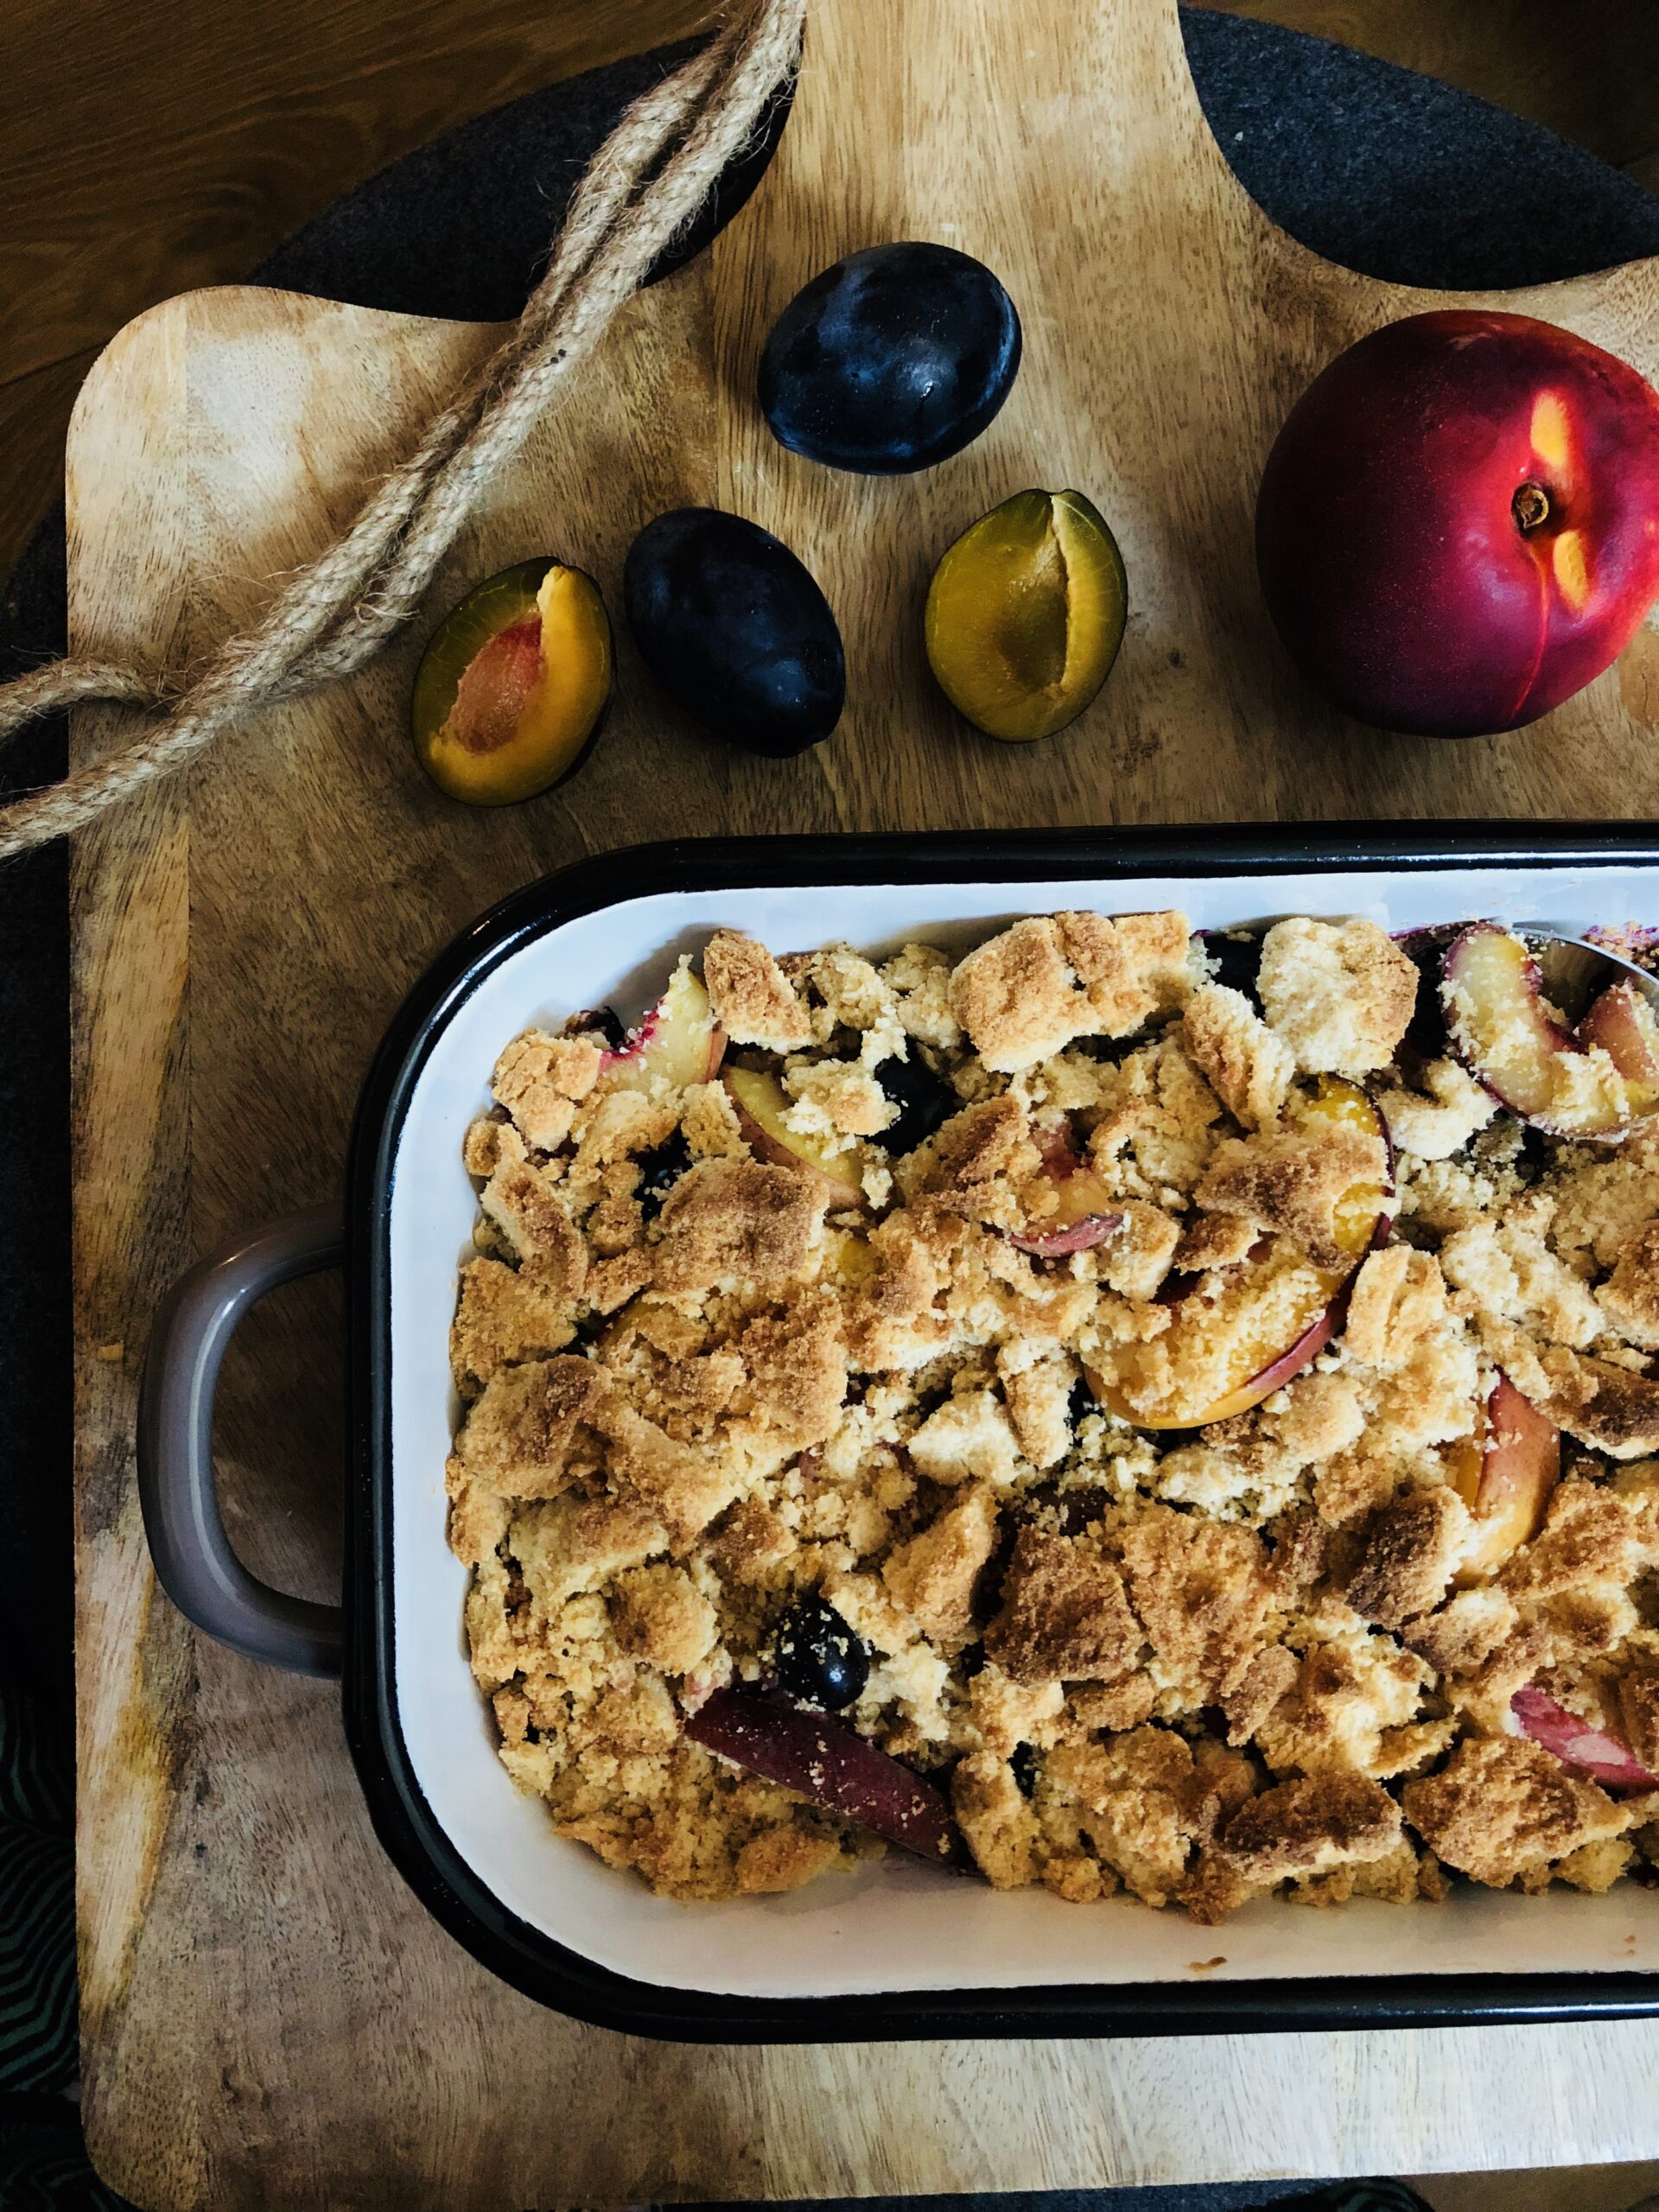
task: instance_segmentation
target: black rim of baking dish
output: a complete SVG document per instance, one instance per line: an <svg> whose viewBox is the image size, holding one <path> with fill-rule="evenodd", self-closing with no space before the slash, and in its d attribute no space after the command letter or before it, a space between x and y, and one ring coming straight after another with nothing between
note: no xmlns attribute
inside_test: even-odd
<svg viewBox="0 0 1659 2212"><path fill-rule="evenodd" d="M660 1986L623 1976L553 1941L507 1910L454 1847L416 1780L396 1705L391 1562L390 1199L396 1154L413 1087L442 1029L493 969L530 941L579 916L645 895L793 886L1061 880L1154 874L1206 876L1397 868L1635 866L1659 860L1659 822L1599 825L1487 823L1164 828L686 840L590 857L508 896L454 940L410 993L387 1033L364 1086L350 1148L346 1206L351 1454L346 1549L346 1653L343 1691L346 1734L377 1835L405 1879L441 1924L487 1967L527 1995L594 2024L659 2038L726 2042L863 2041L943 2037L1158 2035L1587 2020L1659 2014L1659 1974L1605 1973L1376 1976L930 1990L774 1999Z"/></svg>

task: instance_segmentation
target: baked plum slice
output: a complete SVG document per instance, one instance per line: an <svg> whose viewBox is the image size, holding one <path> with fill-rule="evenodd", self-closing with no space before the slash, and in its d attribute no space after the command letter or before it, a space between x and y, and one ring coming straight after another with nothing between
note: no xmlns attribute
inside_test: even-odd
<svg viewBox="0 0 1659 2212"><path fill-rule="evenodd" d="M704 985L687 966L676 969L663 996L617 1047L606 1046L601 1053L599 1083L602 1088L638 1090L651 1093L677 1090L712 1079L720 1069L726 1046L725 1033L715 1025ZM586 1014L580 1019L592 1022L596 1017Z"/></svg>
<svg viewBox="0 0 1659 2212"><path fill-rule="evenodd" d="M1514 1692L1510 1709L1519 1732L1606 1789L1638 1791L1659 1788L1659 1778L1641 1764L1624 1743L1573 1713L1535 1682Z"/></svg>
<svg viewBox="0 0 1659 2212"><path fill-rule="evenodd" d="M683 1724L686 1736L734 1764L798 1792L810 1802L857 1822L885 1840L936 1864L965 1868L971 1864L944 1795L933 1783L887 1756L841 1721L740 1688L718 1688Z"/></svg>
<svg viewBox="0 0 1659 2212"><path fill-rule="evenodd" d="M1038 1140L1043 1154L1042 1180L1053 1204L1032 1214L1030 1229L1009 1236L1009 1241L1017 1249L1042 1259L1066 1256L1099 1246L1121 1229L1126 1217L1108 1187L1077 1150L1068 1126L1063 1123Z"/></svg>
<svg viewBox="0 0 1659 2212"><path fill-rule="evenodd" d="M862 1172L855 1152L830 1152L816 1137L791 1129L785 1120L791 1103L777 1077L766 1071L734 1065L725 1071L722 1081L735 1109L741 1131L758 1159L807 1173L826 1188L832 1202L842 1206L863 1204Z"/></svg>
<svg viewBox="0 0 1659 2212"><path fill-rule="evenodd" d="M1100 1405L1140 1429L1195 1429L1231 1418L1255 1407L1308 1366L1341 1325L1354 1273L1370 1251L1386 1240L1393 1218L1392 1151L1382 1116L1367 1092L1358 1084L1327 1074L1289 1109L1302 1128L1348 1126L1380 1139L1385 1157L1382 1179L1352 1185L1335 1208L1335 1236L1344 1258L1339 1267L1316 1267L1266 1238L1219 1293L1222 1300L1234 1300L1236 1316L1222 1362L1229 1372L1224 1388L1202 1404L1148 1390L1139 1370L1141 1347L1128 1346L1116 1355L1116 1373L1104 1363L1084 1368L1090 1386ZM1159 1365L1179 1370L1190 1349L1217 1335L1219 1307L1204 1292L1205 1277L1194 1274L1174 1286L1167 1300L1175 1313L1170 1330L1153 1344Z"/></svg>
<svg viewBox="0 0 1659 2212"><path fill-rule="evenodd" d="M1561 1471L1561 1436L1558 1426L1532 1403L1500 1370L1484 1403L1482 1433L1461 1448L1451 1468L1452 1483L1470 1510L1474 1528L1454 1581L1465 1587L1482 1580L1537 1534Z"/></svg>
<svg viewBox="0 0 1659 2212"><path fill-rule="evenodd" d="M1606 1047L1573 1034L1546 998L1538 959L1521 938L1492 921L1479 921L1462 930L1445 951L1440 994L1449 1041L1458 1058L1499 1103L1547 1133L1583 1139L1616 1141L1628 1132L1634 1116L1630 1088Z"/></svg>
<svg viewBox="0 0 1659 2212"><path fill-rule="evenodd" d="M575 771L597 734L613 689L613 648L609 621L598 588L588 575L549 558L517 564L474 588L441 623L427 645L416 675L410 710L416 758L435 784L451 797L476 806L509 804L545 791Z"/></svg>
<svg viewBox="0 0 1659 2212"><path fill-rule="evenodd" d="M1634 980L1624 979L1611 985L1596 998L1579 1024L1577 1034L1583 1045L1605 1051L1627 1086L1631 1110L1642 1117L1659 1110L1659 1022L1647 997Z"/></svg>

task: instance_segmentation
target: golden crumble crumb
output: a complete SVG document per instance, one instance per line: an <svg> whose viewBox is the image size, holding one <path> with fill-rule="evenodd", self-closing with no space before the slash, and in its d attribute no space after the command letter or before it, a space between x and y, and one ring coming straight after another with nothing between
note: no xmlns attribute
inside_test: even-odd
<svg viewBox="0 0 1659 2212"><path fill-rule="evenodd" d="M522 1263L533 1269L555 1294L569 1299L580 1295L585 1283L588 1260L586 1245L555 1185L527 1162L505 1161L497 1166L480 1196L483 1211L502 1233Z"/></svg>
<svg viewBox="0 0 1659 2212"><path fill-rule="evenodd" d="M1058 1465L1071 1451L1073 1438L1070 1404L1079 1377L1077 1361L1064 1351L1049 1351L1027 1365L1004 1369L1002 1386L1010 1423L1020 1450L1034 1468L1045 1469ZM1004 1347L1003 1360L1007 1361L1009 1348Z"/></svg>
<svg viewBox="0 0 1659 2212"><path fill-rule="evenodd" d="M1382 1786L1360 1774L1334 1772L1284 1781L1248 1800L1226 1824L1220 1840L1220 1855L1245 1882L1261 1884L1321 1874L1340 1865L1380 1859L1396 1849L1401 1840L1401 1810Z"/></svg>
<svg viewBox="0 0 1659 2212"><path fill-rule="evenodd" d="M1414 963L1374 922L1357 918L1338 924L1294 917L1274 925L1263 939L1257 984L1268 1021L1294 1052L1304 1071L1360 1075L1388 1066L1404 1034L1415 1007L1419 974Z"/></svg>
<svg viewBox="0 0 1659 2212"><path fill-rule="evenodd" d="M714 1606L682 1568L665 1562L625 1571L615 1579L613 1605L617 1639L621 1649L645 1659L665 1675L686 1675L706 1657L718 1640L718 1622Z"/></svg>
<svg viewBox="0 0 1659 2212"><path fill-rule="evenodd" d="M1378 1093L1377 1103L1396 1149L1428 1162L1446 1160L1462 1150L1475 1135L1492 1122L1499 1110L1497 1100L1455 1061L1441 1058L1428 1064L1421 1075L1421 1090L1389 1087Z"/></svg>
<svg viewBox="0 0 1659 2212"><path fill-rule="evenodd" d="M1107 918L1088 912L1063 912L1055 917L1063 949L1090 1003L1090 1027L1110 1038L1126 1037L1142 1026L1154 1013L1179 1006L1190 986L1190 926L1184 914L1166 911Z"/></svg>
<svg viewBox="0 0 1659 2212"><path fill-rule="evenodd" d="M1440 1488L1405 1496L1374 1508L1357 1530L1359 1557L1346 1587L1347 1602L1363 1618L1386 1628L1401 1628L1416 1615L1432 1611L1441 1600L1468 1540L1469 1512L1454 1491Z"/></svg>
<svg viewBox="0 0 1659 2212"><path fill-rule="evenodd" d="M1198 1205L1214 1212L1239 1217L1261 1232L1287 1236L1301 1247L1317 1267L1341 1267L1347 1255L1338 1235L1337 1206L1351 1189L1358 1185L1382 1184L1385 1163L1381 1139L1344 1125L1318 1132L1280 1129L1219 1144L1195 1193Z"/></svg>
<svg viewBox="0 0 1659 2212"><path fill-rule="evenodd" d="M813 1042L813 1027L807 1009L767 949L753 938L730 931L716 931L704 950L704 976L714 1020L733 1041L785 1052L800 1049Z"/></svg>
<svg viewBox="0 0 1659 2212"><path fill-rule="evenodd" d="M956 969L951 981L951 1008L987 1069L1009 1072L1057 1054L1087 1027L1090 1013L1087 1000L1065 956L1058 924L1050 917L1024 919L969 954Z"/></svg>
<svg viewBox="0 0 1659 2212"><path fill-rule="evenodd" d="M570 1133L576 1103L593 1089L601 1071L601 1048L589 1038L562 1039L532 1028L521 1034L500 1054L492 1077L492 1090L531 1146L542 1151L554 1151Z"/></svg>
<svg viewBox="0 0 1659 2212"><path fill-rule="evenodd" d="M947 1650L969 1641L974 1626L972 1604L976 1585L989 1558L995 1541L998 1516L995 1496L988 1485L976 1485L917 1534L892 1550L881 1571L889 1590L912 1615L931 1642Z"/></svg>
<svg viewBox="0 0 1659 2212"><path fill-rule="evenodd" d="M1211 983L1196 989L1187 1002L1183 1020L1185 1047L1223 1104L1247 1128L1272 1126L1282 1109L1296 1071L1295 1057L1287 1044L1261 1019L1242 992Z"/></svg>
<svg viewBox="0 0 1659 2212"><path fill-rule="evenodd" d="M1659 1220L1635 1230L1622 1244L1611 1274L1596 1295L1603 1316L1626 1341L1647 1351L1659 1350Z"/></svg>
<svg viewBox="0 0 1659 2212"><path fill-rule="evenodd" d="M826 1200L808 1178L785 1168L748 1160L711 1160L696 1165L676 1184L661 1211L661 1236L656 1250L654 1281L664 1292L700 1294L715 1290L726 1281L746 1281L763 1289L779 1287L803 1272Z"/></svg>
<svg viewBox="0 0 1659 2212"><path fill-rule="evenodd" d="M594 1446L590 1433L600 1416L606 1388L603 1376L593 1363L580 1357L559 1357L500 1368L472 1404L457 1437L456 1453L474 1481L504 1497L530 1499L552 1497L575 1479Z"/></svg>
<svg viewBox="0 0 1659 2212"><path fill-rule="evenodd" d="M1523 1738L1503 1737L1468 1741L1459 1745L1443 1770L1405 1785L1402 1800L1406 1816L1444 1863L1489 1886L1505 1887L1587 1847L1621 1835L1634 1816L1594 1784L1580 1779L1541 1746Z"/></svg>
<svg viewBox="0 0 1659 2212"><path fill-rule="evenodd" d="M450 1336L450 1358L457 1385L463 1397L474 1396L501 1367L531 1359L545 1358L569 1344L575 1332L574 1300L560 1284L528 1269L515 1269L493 1258L480 1258L467 1262L461 1270L458 1303Z"/></svg>
<svg viewBox="0 0 1659 2212"><path fill-rule="evenodd" d="M1144 1637L1128 1605L1122 1577L1116 1565L1085 1539L1049 1535L1028 1525L1020 1529L1003 1584L1001 1609L985 1632L985 1651L1016 1682L1110 1680L1129 1671L1139 1657Z"/></svg>
<svg viewBox="0 0 1659 2212"><path fill-rule="evenodd" d="M991 1751L970 1752L957 1765L952 1777L952 1800L957 1820L982 1871L995 1888L1005 1890L1027 1886L1037 1878L1038 1820L1021 1791L1010 1765Z"/></svg>

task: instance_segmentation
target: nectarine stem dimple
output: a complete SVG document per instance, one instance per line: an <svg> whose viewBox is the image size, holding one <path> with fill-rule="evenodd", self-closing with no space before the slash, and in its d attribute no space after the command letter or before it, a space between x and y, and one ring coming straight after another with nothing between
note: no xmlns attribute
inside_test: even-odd
<svg viewBox="0 0 1659 2212"><path fill-rule="evenodd" d="M1551 504L1546 489L1535 480L1529 480L1519 486L1513 497L1512 512L1517 526L1522 534L1529 534L1541 526L1548 518L1551 511Z"/></svg>

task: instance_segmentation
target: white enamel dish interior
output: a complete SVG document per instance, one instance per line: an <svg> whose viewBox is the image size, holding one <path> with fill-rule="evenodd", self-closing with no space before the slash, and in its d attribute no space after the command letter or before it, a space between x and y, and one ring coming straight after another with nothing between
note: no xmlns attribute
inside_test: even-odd
<svg viewBox="0 0 1659 2212"><path fill-rule="evenodd" d="M524 1026L607 1001L631 1020L655 996L673 959L722 925L753 931L779 952L842 938L875 952L914 936L964 946L1021 914L1078 906L1107 912L1178 906L1200 928L1288 914L1365 914L1392 931L1478 915L1569 930L1659 918L1659 867L1397 869L956 885L836 885L654 895L628 899L550 929L496 966L439 1033L416 1085L397 1153L391 1208L393 1690L414 1775L452 1845L510 1911L551 1939L616 1974L682 1990L772 1999L933 1990L1319 1976L1659 1970L1659 1900L1628 1882L1602 1897L1558 1889L1541 1898L1465 1891L1440 1908L1359 1902L1324 1912L1262 1901L1213 1929L1121 1899L1078 1908L1035 1889L1005 1895L892 1853L853 1877L824 1878L790 1896L691 1906L660 1898L553 1832L540 1803L518 1793L494 1753L492 1716L470 1676L461 1624L467 1574L445 1545L444 1461L456 1414L446 1352L459 1262L468 1254L476 1198L460 1158L464 1128L487 1102L487 1075L502 1045Z"/></svg>

